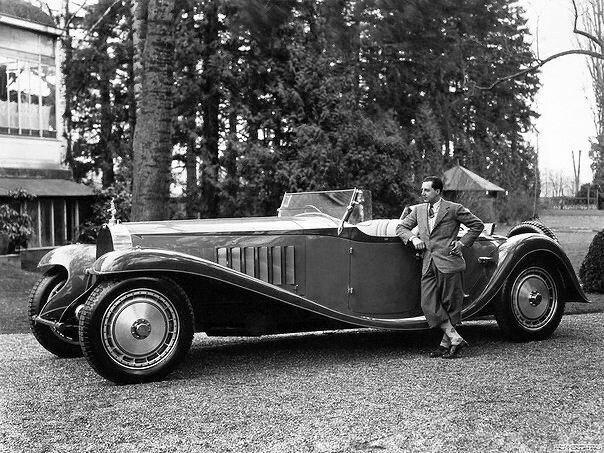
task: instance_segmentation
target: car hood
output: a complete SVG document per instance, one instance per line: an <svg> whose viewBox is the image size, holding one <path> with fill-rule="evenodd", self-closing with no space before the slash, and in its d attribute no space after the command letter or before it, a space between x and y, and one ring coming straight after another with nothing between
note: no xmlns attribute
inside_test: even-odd
<svg viewBox="0 0 604 453"><path fill-rule="evenodd" d="M338 227L338 219L325 215L313 215L306 214L292 217L259 217L204 219L160 221L134 222L122 223L121 226L126 228L133 235L175 234L179 235L188 234L203 234L257 232L267 232L332 228Z"/></svg>
<svg viewBox="0 0 604 453"><path fill-rule="evenodd" d="M210 235L271 234L303 231L334 230L339 226L339 220L326 214L316 213L308 213L291 217L260 217L205 219L137 222L115 223L104 225L101 229L97 238L97 258L110 251L124 249L134 246L141 245L142 238L156 236L197 236Z"/></svg>

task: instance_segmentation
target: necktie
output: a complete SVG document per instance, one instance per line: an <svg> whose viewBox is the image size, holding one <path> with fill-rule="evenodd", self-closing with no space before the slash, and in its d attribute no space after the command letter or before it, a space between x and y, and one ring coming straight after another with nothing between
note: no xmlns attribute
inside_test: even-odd
<svg viewBox="0 0 604 453"><path fill-rule="evenodd" d="M432 218L434 217L434 212L433 207L431 204L429 207L429 217Z"/></svg>

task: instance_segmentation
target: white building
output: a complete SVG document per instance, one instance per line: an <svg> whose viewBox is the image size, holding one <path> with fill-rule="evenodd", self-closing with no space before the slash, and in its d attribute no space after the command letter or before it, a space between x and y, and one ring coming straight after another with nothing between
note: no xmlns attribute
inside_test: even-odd
<svg viewBox="0 0 604 453"><path fill-rule="evenodd" d="M21 188L38 198L28 205L28 213L35 223L34 234L28 243L29 247L53 246L74 240L83 207L89 204L92 191L89 187L73 182L71 170L64 164L65 150L62 132L63 95L59 76L61 63L60 38L61 31L54 27L52 19L36 7L22 0L0 0L0 203L6 202L8 191Z"/></svg>

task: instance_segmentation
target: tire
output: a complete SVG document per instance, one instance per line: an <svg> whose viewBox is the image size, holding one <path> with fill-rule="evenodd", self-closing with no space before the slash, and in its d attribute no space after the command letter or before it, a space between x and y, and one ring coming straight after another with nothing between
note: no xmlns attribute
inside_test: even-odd
<svg viewBox="0 0 604 453"><path fill-rule="evenodd" d="M105 378L118 384L125 384L145 382L161 379L173 370L182 360L190 348L194 332L193 310L186 294L175 282L166 278L150 278L141 277L124 280L113 280L101 282L90 294L80 314L80 341L85 358L96 372Z"/></svg>
<svg viewBox="0 0 604 453"><path fill-rule="evenodd" d="M536 220L531 220L527 221L524 221L519 224L512 227L508 233L507 237L511 237L519 234L530 233L539 233L545 235L549 237L557 242L559 242L558 238L552 230L540 221Z"/></svg>
<svg viewBox="0 0 604 453"><path fill-rule="evenodd" d="M79 343L77 331L76 333L75 329L72 336L67 332L60 332L55 328L45 325L36 323L33 318L39 314L48 301L63 285L66 281L67 277L64 273L54 270L46 273L41 278L34 286L30 294L28 305L28 317L31 331L38 342L46 349L58 357L65 358L80 357L82 353Z"/></svg>
<svg viewBox="0 0 604 453"><path fill-rule="evenodd" d="M559 299L559 285L554 278L553 273L544 266L538 264L524 267L517 271L507 280L501 297L494 307L495 318L505 338L514 341L529 341L546 339L553 333L559 324L564 313L565 303Z"/></svg>

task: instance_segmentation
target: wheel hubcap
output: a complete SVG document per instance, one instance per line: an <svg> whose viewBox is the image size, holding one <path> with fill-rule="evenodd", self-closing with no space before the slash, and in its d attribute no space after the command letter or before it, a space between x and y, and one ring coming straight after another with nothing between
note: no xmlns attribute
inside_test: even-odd
<svg viewBox="0 0 604 453"><path fill-rule="evenodd" d="M177 312L171 301L162 294L154 290L145 288L127 291L112 302L105 313L102 320L102 337L103 345L112 360L129 369L143 370L151 367L168 358L174 351L179 335L179 320Z"/></svg>
<svg viewBox="0 0 604 453"><path fill-rule="evenodd" d="M531 291L531 292L528 299L530 305L534 307L537 307L542 301L542 295L537 291Z"/></svg>
<svg viewBox="0 0 604 453"><path fill-rule="evenodd" d="M555 315L558 305L557 289L551 276L546 270L536 267L532 267L524 270L515 280L512 290L512 308L514 315L519 323L524 329L534 331L543 328Z"/></svg>
<svg viewBox="0 0 604 453"><path fill-rule="evenodd" d="M149 321L145 319L139 319L132 325L131 330L132 335L137 339L141 340L146 338L150 335L151 331L151 325Z"/></svg>

